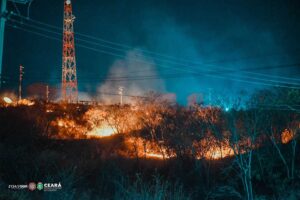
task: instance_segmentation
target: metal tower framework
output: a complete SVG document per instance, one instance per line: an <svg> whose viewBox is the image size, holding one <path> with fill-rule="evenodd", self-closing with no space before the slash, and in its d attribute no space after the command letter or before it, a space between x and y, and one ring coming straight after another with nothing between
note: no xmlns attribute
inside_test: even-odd
<svg viewBox="0 0 300 200"><path fill-rule="evenodd" d="M72 5L71 0L65 0L64 3L64 11L63 34L63 47L62 70L62 97L63 101L71 103L73 102L74 103L78 101L78 88L77 84L76 63L75 51L74 32L73 23L75 19L74 15L72 13Z"/></svg>

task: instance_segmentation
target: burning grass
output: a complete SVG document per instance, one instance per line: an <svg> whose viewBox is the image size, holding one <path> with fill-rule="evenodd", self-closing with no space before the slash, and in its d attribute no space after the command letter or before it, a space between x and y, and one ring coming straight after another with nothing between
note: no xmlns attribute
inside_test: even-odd
<svg viewBox="0 0 300 200"><path fill-rule="evenodd" d="M128 164L126 171L131 171L135 174L141 171L141 163L148 163L143 173L155 169L158 165L166 177L173 173L174 179L187 177L192 180L188 186L197 185L195 191L199 191L197 180L207 180L216 188L224 179L224 173L235 180L242 179L235 183L239 185L242 181L253 181L253 185L264 184L261 180L262 176L273 181L274 177L279 183L285 175L287 180L296 180L297 170L295 163L299 163L297 145L299 138L299 114L294 112L268 111L256 109L223 111L219 108L195 106L188 108L162 102L143 102L133 105L93 105L89 105L44 103L36 101L34 105L27 104L13 106L6 102L0 107L1 123L1 138L6 148L22 147L18 152L24 152L23 145L26 144L28 149L28 158L38 158L43 157L44 161L38 160L34 163L44 163L45 160L57 163L64 168L73 165L80 170L80 178L87 170L87 181L100 171L98 167L106 167L110 170L117 160ZM215 166L218 166L219 179L209 178L216 174ZM280 168L282 173L276 177L271 173ZM9 153L6 158L10 158L16 155L14 151L4 151ZM112 171L104 183L114 175L118 171ZM207 193L206 181L203 190ZM172 167L178 167L178 169L172 171ZM230 186L232 181L224 183ZM32 156L33 151L38 156ZM165 166L170 164L170 170ZM109 174L104 170L103 175ZM49 168L53 169L52 162ZM46 170L43 166L38 168ZM248 176L247 172L253 173ZM195 199L201 198L202 194ZM116 164L123 167L123 164ZM15 163L16 159L10 163ZM111 165L107 163L113 161ZM41 155L40 151L44 151Z"/></svg>
<svg viewBox="0 0 300 200"><path fill-rule="evenodd" d="M90 131L85 134L89 137L95 137L100 138L107 137L117 134L117 131L115 127L112 127L106 124L101 125L100 127L96 127L94 128Z"/></svg>
<svg viewBox="0 0 300 200"><path fill-rule="evenodd" d="M122 156L132 158L137 157L141 158L164 159L168 159L180 156L188 156L197 159L217 160L249 152L250 149L258 148L266 136L265 134L261 134L254 140L250 139L253 135L251 129L247 129L247 125L245 119L246 116L244 112L234 125L239 132L233 135L228 124L225 119L229 117L218 108L208 108L198 107L191 109L155 103L156 104L137 104L134 106L126 105L122 106L118 105L100 106L75 105L59 104L44 104L42 109L47 119L43 119L48 123L45 135L50 138L55 139L101 139L108 138L118 135L124 137L122 147L116 152ZM284 129L279 135L277 142L287 144L296 137L296 131L291 131L291 129ZM34 102L25 99L17 105L25 105L32 109L37 109L40 105L35 105ZM6 105L11 102L7 100Z"/></svg>
<svg viewBox="0 0 300 200"><path fill-rule="evenodd" d="M2 102L4 106L21 106L19 105L24 106L32 106L36 103L33 101L28 99L14 100L15 99L7 96L4 96L2 99L3 102Z"/></svg>
<svg viewBox="0 0 300 200"><path fill-rule="evenodd" d="M178 111L187 115L188 122L183 123L180 121L176 122L177 113L173 110L168 110L165 106L158 111L148 105L148 109L152 112L144 112L144 107L137 107L113 105L114 106L93 106L83 109L77 106L73 110L70 114L70 108L63 106L60 108L62 112L50 123L52 131L56 131L53 138L68 139L85 139L94 138L98 139L107 138L118 134L123 136L125 149L119 150L119 154L126 157L134 157L160 159L169 159L181 155L188 155L198 159L218 160L238 154L243 154L254 148L258 148L260 145L258 141L253 145L250 139L250 135L243 136L246 127L242 127L244 122L236 124L242 132L238 141L234 142L232 134L222 126L222 114L220 109L204 108L193 111ZM294 137L291 132L286 129L281 133L281 142L285 144L291 141ZM57 108L53 107L45 109L50 116ZM182 126L190 126L183 130L187 133L181 133ZM220 135L214 135L217 128ZM53 112L48 112L49 109ZM193 132L190 135L189 131Z"/></svg>

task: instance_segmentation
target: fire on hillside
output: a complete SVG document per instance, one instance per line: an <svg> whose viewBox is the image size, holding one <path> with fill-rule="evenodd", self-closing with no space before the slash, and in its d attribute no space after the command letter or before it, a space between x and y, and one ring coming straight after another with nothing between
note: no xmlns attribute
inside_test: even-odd
<svg viewBox="0 0 300 200"><path fill-rule="evenodd" d="M72 139L107 138L117 136L124 136L124 142L128 151L135 152L135 153L125 155L124 153L119 153L124 156L131 157L135 156L148 158L163 159L168 159L176 156L178 152L170 147L166 140L158 139L157 136L151 138L151 131L155 131L150 129L148 133L135 135L134 133L142 133L145 125L143 125L139 117L145 112L141 112L138 108L113 106L105 106L103 107L91 107L79 118L75 118L70 115L66 115L63 117L59 117L52 121L51 127L56 129L58 132L55 136L55 138L63 139L74 138ZM207 136L199 140L195 139L191 142L190 149L194 149L194 152L190 150L186 152L197 159L202 159L215 160L233 156L236 154L242 154L247 152L250 148L254 149L259 147L259 144L252 144L249 137L240 138L238 144L233 144L229 141L229 137L223 137L220 139L213 135L209 134L204 134ZM285 144L291 141L295 136L286 128L281 134L281 142ZM209 111L208 109L204 109L200 114L200 118L205 117ZM163 127L159 127L156 131L161 135L162 130L159 130ZM154 116L155 120L160 120L159 116ZM54 112L55 108L50 108L51 112ZM213 117L214 123L216 123L217 119ZM159 123L155 121L152 123ZM150 116L147 113L145 115ZM49 109L46 112L48 113Z"/></svg>
<svg viewBox="0 0 300 200"><path fill-rule="evenodd" d="M51 138L56 139L101 139L122 136L126 151L119 151L120 155L128 157L135 157L159 159L169 159L181 155L187 155L197 159L217 160L249 152L249 150L259 148L264 137L258 135L254 141L251 137L251 134L244 134L249 132L244 121L237 121L235 125L239 128L240 132L238 137L234 137L229 130L223 127L228 126L222 118L224 118L222 111L218 108L206 107L200 107L190 110L186 109L170 107L163 104L155 104L117 105L88 106L77 104L67 104L57 103L49 104L44 104L44 113L49 119L49 126L47 135ZM296 137L296 131L289 128L284 128L277 137L276 143L288 144ZM40 102L36 105L34 101L23 99L20 101L15 101L8 97L2 97L5 107L11 107L26 106L31 107L38 106ZM300 124L296 120L292 126L294 127ZM240 118L247 117L246 115Z"/></svg>

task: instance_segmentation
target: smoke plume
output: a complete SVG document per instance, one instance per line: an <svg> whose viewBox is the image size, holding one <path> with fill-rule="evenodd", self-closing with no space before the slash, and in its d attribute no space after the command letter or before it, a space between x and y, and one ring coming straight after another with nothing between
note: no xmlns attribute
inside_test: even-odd
<svg viewBox="0 0 300 200"><path fill-rule="evenodd" d="M115 61L111 67L106 79L103 84L102 83L98 89L98 100L108 104L116 103L120 103L119 88L122 87L123 89L123 103L130 103L132 96L142 96L146 93L150 91L165 92L165 85L163 80L159 79L159 75L156 70L156 67L154 62L151 58L144 55L140 49L134 49L127 52L124 59L120 59Z"/></svg>

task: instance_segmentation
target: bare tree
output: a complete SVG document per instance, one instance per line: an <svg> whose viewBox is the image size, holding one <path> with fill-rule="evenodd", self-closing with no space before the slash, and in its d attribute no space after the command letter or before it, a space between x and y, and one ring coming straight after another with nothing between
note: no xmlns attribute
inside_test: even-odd
<svg viewBox="0 0 300 200"><path fill-rule="evenodd" d="M235 158L235 162L237 165L240 172L240 178L241 178L246 195L247 200L253 200L252 173L252 162L254 150L257 148L257 140L261 132L260 115L258 110L253 109L246 111L233 111L229 114L228 118L229 120L230 142L231 147L233 150Z"/></svg>
<svg viewBox="0 0 300 200"><path fill-rule="evenodd" d="M293 105L296 105L300 103L300 90L291 89L275 89L267 91L261 91L253 97L259 100L256 103L257 107L265 109L263 120L264 120L265 130L283 165L285 169L287 178L289 180L293 180L295 177L295 170L296 150L299 136L300 122L300 114L298 110L293 108ZM283 146L287 146L289 148L284 149ZM266 103L268 106L266 109Z"/></svg>

